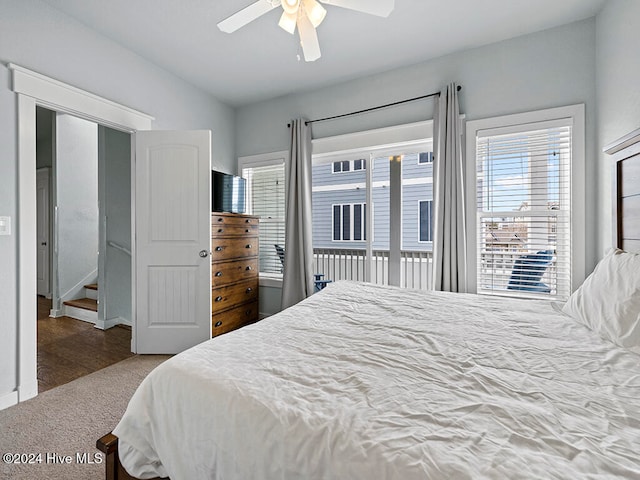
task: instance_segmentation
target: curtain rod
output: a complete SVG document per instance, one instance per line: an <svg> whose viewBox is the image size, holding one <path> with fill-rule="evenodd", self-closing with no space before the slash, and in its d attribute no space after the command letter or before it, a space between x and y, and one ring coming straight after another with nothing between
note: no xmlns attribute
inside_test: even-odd
<svg viewBox="0 0 640 480"><path fill-rule="evenodd" d="M343 114L334 116L311 120L305 122L305 125L307 125L318 122L326 121L359 114L365 113L406 103L423 99L429 98L435 96L439 96L441 92L436 92L429 94L420 96L391 103L383 105L376 106L361 110ZM457 87L457 91L461 90L463 86L459 85ZM288 124L286 125L289 127L292 125Z"/></svg>

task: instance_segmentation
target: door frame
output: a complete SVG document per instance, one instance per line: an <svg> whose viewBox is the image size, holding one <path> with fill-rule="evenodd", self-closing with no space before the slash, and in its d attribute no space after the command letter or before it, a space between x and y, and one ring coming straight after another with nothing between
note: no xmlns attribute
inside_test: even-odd
<svg viewBox="0 0 640 480"><path fill-rule="evenodd" d="M37 317L36 218L36 105L59 112L71 114L107 127L131 133L140 130L150 130L154 117L9 62L8 66L12 76L12 90L17 94L18 156L18 209L17 213L18 277L18 347L17 368L18 378L15 402L21 402L37 395Z"/></svg>

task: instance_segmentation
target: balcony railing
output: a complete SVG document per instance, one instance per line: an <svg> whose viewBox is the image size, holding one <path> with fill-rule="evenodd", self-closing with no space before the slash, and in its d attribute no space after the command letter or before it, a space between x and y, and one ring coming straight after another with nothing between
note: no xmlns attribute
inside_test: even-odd
<svg viewBox="0 0 640 480"><path fill-rule="evenodd" d="M315 269L316 273L323 274L325 279L334 280L348 280L365 281L366 250L360 249L314 249ZM432 289L432 253L423 251L401 251L401 270L400 287L427 290ZM389 251L373 251L371 265L371 282L382 285L388 284L389 261Z"/></svg>
<svg viewBox="0 0 640 480"><path fill-rule="evenodd" d="M347 249L315 248L314 253L315 273L323 274L325 280L345 280L366 281L365 267L366 263L366 249ZM513 269L514 263L525 252L501 252L493 251L480 254L478 292L505 294L517 296L528 296L525 292L508 290L507 286ZM401 255L401 270L400 287L428 290L433 289L433 259L432 252L402 250ZM383 285L388 284L389 264L389 251L374 250L371 265L371 283ZM559 274L554 254L552 262L546 269L540 280L550 288L549 296L558 296L557 287ZM267 245L266 250L270 255L264 259L269 261L269 269L262 267L261 272L282 273L282 265L271 245Z"/></svg>
<svg viewBox="0 0 640 480"><path fill-rule="evenodd" d="M478 292L489 293L509 294L515 296L523 296L523 290L508 290L508 286L516 260L526 254L527 252L488 251L479 253L480 256L478 282ZM549 287L548 295L553 296L558 295L557 289L558 281L558 271L556 258L554 254L550 264L545 269L539 281Z"/></svg>

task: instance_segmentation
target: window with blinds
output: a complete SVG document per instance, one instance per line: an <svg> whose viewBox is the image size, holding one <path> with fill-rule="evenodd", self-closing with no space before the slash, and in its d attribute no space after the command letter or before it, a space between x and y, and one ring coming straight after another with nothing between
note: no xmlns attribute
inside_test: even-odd
<svg viewBox="0 0 640 480"><path fill-rule="evenodd" d="M570 209L571 125L563 125L563 120L478 131L476 141L477 243L478 247L477 284L478 293L496 293L517 296L553 298L563 299L569 296L571 285L571 213Z"/></svg>
<svg viewBox="0 0 640 480"><path fill-rule="evenodd" d="M261 273L279 274L283 272L283 265L282 250L275 246L285 248L285 178L284 163L242 168L242 176L247 179L247 199L250 213L260 216L260 234L259 245L260 249L259 260Z"/></svg>

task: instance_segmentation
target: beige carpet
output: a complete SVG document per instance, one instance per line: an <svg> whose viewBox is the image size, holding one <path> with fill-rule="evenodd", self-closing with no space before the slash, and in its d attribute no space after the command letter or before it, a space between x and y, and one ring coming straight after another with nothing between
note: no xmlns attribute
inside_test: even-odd
<svg viewBox="0 0 640 480"><path fill-rule="evenodd" d="M82 378L45 392L30 400L4 410L0 411L0 479L38 480L42 479L63 480L87 480L104 478L104 463L99 464L100 458L93 457L99 453L95 446L96 440L113 429L122 415L134 391L145 376L169 356L159 355L145 355L132 357ZM31 464L6 464L6 454L26 454L25 460L33 460ZM65 456L70 456L70 464L60 463Z"/></svg>

